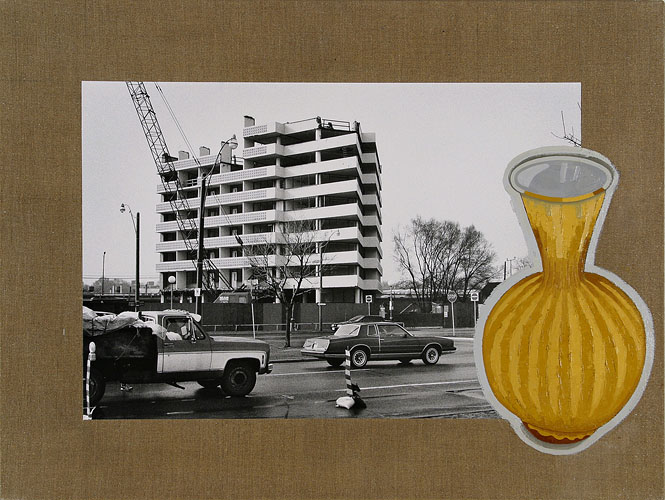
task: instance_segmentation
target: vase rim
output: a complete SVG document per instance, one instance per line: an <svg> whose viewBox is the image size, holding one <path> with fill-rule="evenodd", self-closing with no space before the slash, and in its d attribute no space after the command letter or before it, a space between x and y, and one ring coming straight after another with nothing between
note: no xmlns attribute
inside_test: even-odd
<svg viewBox="0 0 665 500"><path fill-rule="evenodd" d="M506 171L506 185L521 194L548 201L559 202L570 202L583 200L613 189L618 181L618 173L608 159L593 151L581 148L565 147L548 147L529 151L515 158L509 165Z"/></svg>

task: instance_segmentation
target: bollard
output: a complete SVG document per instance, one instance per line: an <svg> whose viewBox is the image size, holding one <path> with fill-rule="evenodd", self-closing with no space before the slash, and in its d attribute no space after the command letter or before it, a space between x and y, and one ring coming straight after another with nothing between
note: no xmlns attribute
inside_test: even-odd
<svg viewBox="0 0 665 500"><path fill-rule="evenodd" d="M345 351L345 372L346 388L346 392L347 396L353 397L353 393L351 377L351 367L350 352L348 348Z"/></svg>
<svg viewBox="0 0 665 500"><path fill-rule="evenodd" d="M94 342L90 342L89 347L89 353L87 359L86 384L86 414L84 417L85 420L92 420L92 410L90 404L90 382L91 362L96 359L96 345Z"/></svg>
<svg viewBox="0 0 665 500"><path fill-rule="evenodd" d="M351 410L353 407L353 412L356 413L360 410L366 408L366 405L359 395L360 389L357 385L352 383L351 378L351 356L348 347L345 351L345 369L346 391L346 395L341 397L336 400L336 406Z"/></svg>

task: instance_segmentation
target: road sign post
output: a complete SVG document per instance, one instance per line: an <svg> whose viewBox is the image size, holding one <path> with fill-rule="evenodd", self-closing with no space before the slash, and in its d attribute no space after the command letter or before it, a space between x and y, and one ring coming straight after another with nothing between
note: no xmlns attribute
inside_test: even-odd
<svg viewBox="0 0 665 500"><path fill-rule="evenodd" d="M479 294L477 291L473 291L471 292L470 293L470 298L473 303L474 324L474 330L476 326L477 316L477 305L479 298Z"/></svg>
<svg viewBox="0 0 665 500"><path fill-rule="evenodd" d="M371 315L371 304L373 299L372 295L366 295L365 298L365 302L367 303L368 307L368 315Z"/></svg>
<svg viewBox="0 0 665 500"><path fill-rule="evenodd" d="M254 300L254 287L258 285L258 280L256 279L249 280L250 290L250 298L251 310L252 320L253 334L253 338L256 339L256 325L255 321Z"/></svg>
<svg viewBox="0 0 665 500"><path fill-rule="evenodd" d="M454 307L454 303L457 299L457 294L455 291L451 290L447 293L447 298L451 305L452 327L452 335L455 336L455 326Z"/></svg>

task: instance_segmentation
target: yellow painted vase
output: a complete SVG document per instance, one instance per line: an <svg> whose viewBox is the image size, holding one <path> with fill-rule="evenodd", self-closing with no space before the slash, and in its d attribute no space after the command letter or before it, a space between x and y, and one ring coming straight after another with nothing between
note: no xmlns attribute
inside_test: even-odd
<svg viewBox="0 0 665 500"><path fill-rule="evenodd" d="M622 410L630 411L641 395L653 359L653 338L650 314L644 303L631 288L615 276L593 265L593 255L599 229L612 193L618 181L618 173L607 159L591 151L580 148L542 148L521 155L512 162L506 172L505 183L532 247L532 261L541 261L493 298L490 311L479 324L476 360L480 362L481 381L491 398L519 429L523 439L545 451L559 449L575 451L575 444L586 440L617 417L623 418Z"/></svg>

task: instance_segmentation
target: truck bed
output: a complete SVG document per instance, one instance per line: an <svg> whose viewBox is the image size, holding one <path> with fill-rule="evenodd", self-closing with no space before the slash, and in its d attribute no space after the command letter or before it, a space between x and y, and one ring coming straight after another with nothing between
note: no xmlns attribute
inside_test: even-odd
<svg viewBox="0 0 665 500"><path fill-rule="evenodd" d="M155 375L157 362L157 339L150 328L144 328L126 327L103 335L89 336L84 334L83 349L83 361L86 365L90 341L94 341L96 346L96 359L91 366L101 372L107 380L136 381L152 379Z"/></svg>

